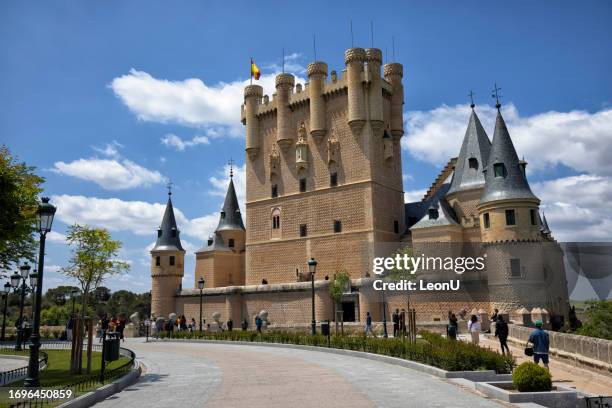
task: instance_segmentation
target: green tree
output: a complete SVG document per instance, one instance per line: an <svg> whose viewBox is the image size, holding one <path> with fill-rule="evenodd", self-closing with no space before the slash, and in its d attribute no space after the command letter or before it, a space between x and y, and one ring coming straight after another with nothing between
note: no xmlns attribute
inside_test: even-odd
<svg viewBox="0 0 612 408"><path fill-rule="evenodd" d="M333 302L334 316L334 322L336 313L335 313L342 299L342 295L347 291L347 284L350 284L350 276L348 272L344 269L336 272L333 279L330 283L329 288L329 293L331 298Z"/></svg>
<svg viewBox="0 0 612 408"><path fill-rule="evenodd" d="M71 249L71 256L68 262L68 266L61 269L61 273L77 280L81 290L81 316L80 320L81 330L77 331L81 339L75 342L77 348L72 352L71 371L78 374L82 373L82 354L84 329L82 325L85 320L85 314L89 304L92 292L96 290L107 277L129 270L129 264L116 258L122 245L120 241L113 240L109 232L105 229L79 225L75 224L68 229L67 242Z"/></svg>
<svg viewBox="0 0 612 408"><path fill-rule="evenodd" d="M587 309L585 310L587 317L586 322L577 330L577 334L610 340L612 340L612 300L604 300L600 301L587 301Z"/></svg>
<svg viewBox="0 0 612 408"><path fill-rule="evenodd" d="M37 243L33 235L36 223L38 203L38 195L43 189L39 186L44 182L43 178L33 173L35 168L19 162L13 157L7 147L3 145L0 148L0 268L9 269L12 264L16 264L21 257L33 261Z"/></svg>

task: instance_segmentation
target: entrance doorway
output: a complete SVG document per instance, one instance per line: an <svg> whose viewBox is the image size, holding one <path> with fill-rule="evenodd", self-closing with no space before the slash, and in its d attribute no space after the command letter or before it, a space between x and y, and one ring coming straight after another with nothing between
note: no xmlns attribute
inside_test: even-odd
<svg viewBox="0 0 612 408"><path fill-rule="evenodd" d="M356 318L355 309L355 302L353 301L343 301L341 305L342 305L343 319L344 322L355 322L355 316Z"/></svg>

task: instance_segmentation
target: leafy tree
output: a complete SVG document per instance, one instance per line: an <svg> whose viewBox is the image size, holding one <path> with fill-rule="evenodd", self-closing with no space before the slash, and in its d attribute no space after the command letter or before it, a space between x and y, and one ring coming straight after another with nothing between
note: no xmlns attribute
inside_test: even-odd
<svg viewBox="0 0 612 408"><path fill-rule="evenodd" d="M45 309L41 310L41 321L42 325L55 326L60 326L65 325L69 318L71 312L71 308L65 305L62 306L54 305Z"/></svg>
<svg viewBox="0 0 612 408"><path fill-rule="evenodd" d="M335 312L340 302L341 302L343 293L347 290L347 286L350 282L350 274L345 270L341 270L335 273L333 280L330 282L329 289L329 293L332 300L334 304L334 321L335 319Z"/></svg>
<svg viewBox="0 0 612 408"><path fill-rule="evenodd" d="M82 338L84 334L83 325L92 293L96 290L107 277L129 270L129 265L125 262L121 261L116 258L122 245L120 241L113 240L109 232L105 229L88 227L75 224L68 229L67 242L71 249L71 256L68 262L68 266L61 269L61 273L78 281L81 291L81 330L77 330L82 339L75 342L77 349L72 353L71 372L81 374L82 351L83 345Z"/></svg>
<svg viewBox="0 0 612 408"><path fill-rule="evenodd" d="M612 340L612 300L604 300L600 301L588 301L586 311L587 318L581 327L577 330L577 334L610 340Z"/></svg>
<svg viewBox="0 0 612 408"><path fill-rule="evenodd" d="M12 264L16 264L21 257L33 261L36 248L36 241L33 235L36 223L38 203L38 194L43 190L40 186L45 180L34 174L34 167L18 162L11 154L7 147L3 145L0 148L0 268L9 269Z"/></svg>

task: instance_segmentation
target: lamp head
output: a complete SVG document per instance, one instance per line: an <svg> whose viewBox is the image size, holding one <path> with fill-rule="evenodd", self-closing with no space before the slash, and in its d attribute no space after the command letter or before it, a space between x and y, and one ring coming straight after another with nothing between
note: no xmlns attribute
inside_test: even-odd
<svg viewBox="0 0 612 408"><path fill-rule="evenodd" d="M28 277L29 272L31 268L29 264L27 262L20 266L20 269L21 277L25 279L26 278Z"/></svg>
<svg viewBox="0 0 612 408"><path fill-rule="evenodd" d="M204 288L205 282L205 281L203 277L201 277L198 281L198 289L202 290Z"/></svg>
<svg viewBox="0 0 612 408"><path fill-rule="evenodd" d="M21 276L17 273L15 272L11 277L11 283L10 283L13 288L17 288L18 287L21 280Z"/></svg>
<svg viewBox="0 0 612 408"><path fill-rule="evenodd" d="M51 228L55 212L56 212L56 207L50 204L48 197L44 197L40 200L42 201L38 208L38 220L37 225L39 233L44 234L52 230Z"/></svg>
<svg viewBox="0 0 612 408"><path fill-rule="evenodd" d="M311 258L308 262L309 273L314 274L316 273L317 261L313 258Z"/></svg>

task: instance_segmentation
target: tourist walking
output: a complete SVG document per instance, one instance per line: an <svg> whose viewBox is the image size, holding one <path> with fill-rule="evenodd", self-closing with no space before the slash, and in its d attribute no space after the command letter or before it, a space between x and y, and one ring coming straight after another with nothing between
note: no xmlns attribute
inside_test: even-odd
<svg viewBox="0 0 612 408"><path fill-rule="evenodd" d="M401 336L406 336L406 314L405 309L402 309L400 315L400 328L399 326Z"/></svg>
<svg viewBox="0 0 612 408"><path fill-rule="evenodd" d="M259 315L257 315L255 319L256 328L257 332L261 334L262 332L262 327L263 321Z"/></svg>
<svg viewBox="0 0 612 408"><path fill-rule="evenodd" d="M247 331L249 324L247 319L245 318L244 318L241 325L242 331Z"/></svg>
<svg viewBox="0 0 612 408"><path fill-rule="evenodd" d="M125 342L124 335L124 331L126 323L125 317L124 316L120 316L117 322L117 325L116 330L119 334L119 338L123 341Z"/></svg>
<svg viewBox="0 0 612 408"><path fill-rule="evenodd" d="M533 358L535 363L538 364L541 359L544 366L548 371L549 367L549 335L546 331L542 329L543 323L540 319L535 322L536 329L530 334L527 344L527 347L530 343L533 344Z"/></svg>
<svg viewBox="0 0 612 408"><path fill-rule="evenodd" d="M229 319L226 324L227 329L228 331L232 331L233 329L233 321L230 319Z"/></svg>
<svg viewBox="0 0 612 408"><path fill-rule="evenodd" d="M157 339L159 339L161 334L162 334L164 327L164 320L162 317L158 317L155 321L155 329L156 333L155 334Z"/></svg>
<svg viewBox="0 0 612 408"><path fill-rule="evenodd" d="M372 329L372 318L369 311L368 313L367 311L366 317L365 332L365 336L367 337L369 333L375 337L376 337Z"/></svg>
<svg viewBox="0 0 612 408"><path fill-rule="evenodd" d="M476 315L472 315L469 322L468 323L468 331L470 332L472 340L472 343L478 345L479 343L479 336L481 329L481 324Z"/></svg>
<svg viewBox="0 0 612 408"><path fill-rule="evenodd" d="M499 316L499 311L496 307L496 309L494 309L494 313L491 317L491 321L494 322L496 322Z"/></svg>
<svg viewBox="0 0 612 408"><path fill-rule="evenodd" d="M399 309L396 309L392 316L393 326L393 335L394 337L398 337L399 333L400 323L400 318Z"/></svg>
<svg viewBox="0 0 612 408"><path fill-rule="evenodd" d="M505 355L506 353L510 354L509 348L507 344L507 339L509 331L508 326L504 319L500 314L495 322L495 336L499 338L502 354Z"/></svg>
<svg viewBox="0 0 612 408"><path fill-rule="evenodd" d="M456 340L457 339L458 329L458 321L456 316L450 310L449 313L449 321L447 329L447 337L452 340Z"/></svg>

